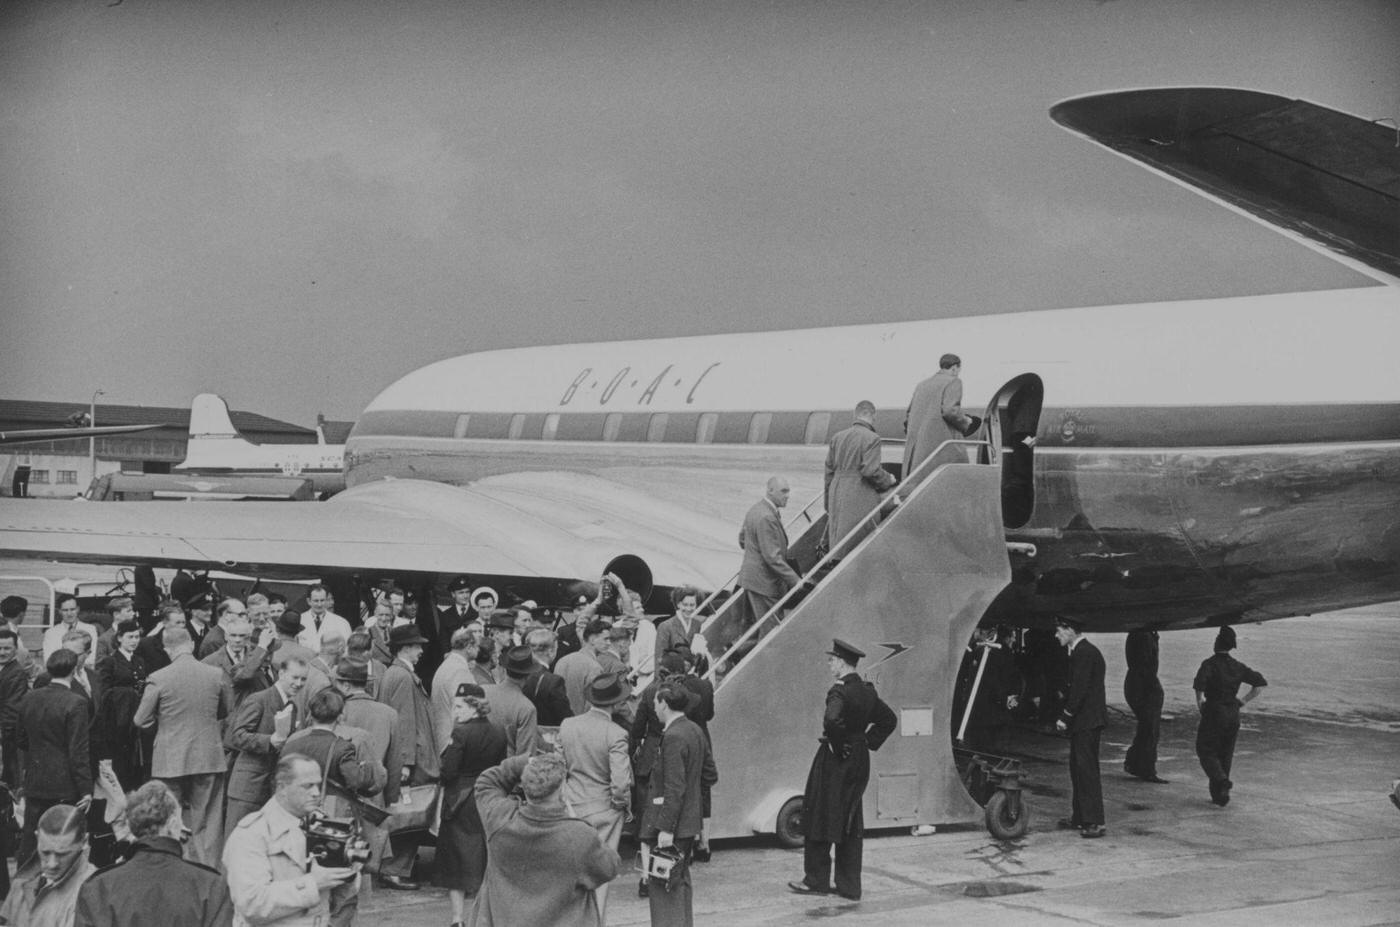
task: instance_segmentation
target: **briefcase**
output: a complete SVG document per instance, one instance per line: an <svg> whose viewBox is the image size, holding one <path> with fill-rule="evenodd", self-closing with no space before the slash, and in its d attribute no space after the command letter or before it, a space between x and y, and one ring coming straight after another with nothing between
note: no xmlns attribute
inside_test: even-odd
<svg viewBox="0 0 1400 927"><path fill-rule="evenodd" d="M441 792L440 786L433 784L405 787L401 789L400 800L393 805L386 827L389 832L395 834L406 831L425 830L436 836L438 829L438 815Z"/></svg>

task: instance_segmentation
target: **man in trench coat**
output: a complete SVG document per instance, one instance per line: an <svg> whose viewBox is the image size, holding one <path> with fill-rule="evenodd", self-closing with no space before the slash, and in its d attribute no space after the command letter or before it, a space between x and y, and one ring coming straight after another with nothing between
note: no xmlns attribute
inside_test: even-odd
<svg viewBox="0 0 1400 927"><path fill-rule="evenodd" d="M875 405L863 399L855 408L853 425L835 434L830 442L825 467L825 500L827 516L827 542L829 548L838 542L880 503L880 494L893 487L896 479L882 467L880 438L874 427Z"/></svg>
<svg viewBox="0 0 1400 927"><path fill-rule="evenodd" d="M963 438L976 430L980 420L963 412L961 406L963 387L960 379L961 361L956 354L943 354L939 361L939 373L917 384L906 416L906 441L902 472L905 479L946 440ZM953 446L940 453L937 461L930 468L946 463L966 462L966 454L961 446Z"/></svg>
<svg viewBox="0 0 1400 927"><path fill-rule="evenodd" d="M835 844L835 893L849 900L860 899L863 840L863 796L870 774L870 751L879 749L897 727L897 717L878 696L872 684L863 680L855 670L864 653L847 642L835 638L827 665L837 682L827 693L822 741L812 763L802 804L806 828L804 840L804 879L787 883L792 891L799 894L829 894L832 890L832 848Z"/></svg>

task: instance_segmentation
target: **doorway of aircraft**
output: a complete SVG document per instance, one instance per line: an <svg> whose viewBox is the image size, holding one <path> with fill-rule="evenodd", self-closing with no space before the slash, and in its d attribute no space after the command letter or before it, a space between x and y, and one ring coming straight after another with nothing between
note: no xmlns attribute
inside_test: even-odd
<svg viewBox="0 0 1400 927"><path fill-rule="evenodd" d="M1021 528L1031 520L1035 501L1033 471L1035 439L1042 409L1044 390L1042 378L1033 373L1024 373L1008 381L994 395L987 407L984 420L988 441L982 453L984 463L994 463L993 455L1001 454L1003 523L1005 528Z"/></svg>

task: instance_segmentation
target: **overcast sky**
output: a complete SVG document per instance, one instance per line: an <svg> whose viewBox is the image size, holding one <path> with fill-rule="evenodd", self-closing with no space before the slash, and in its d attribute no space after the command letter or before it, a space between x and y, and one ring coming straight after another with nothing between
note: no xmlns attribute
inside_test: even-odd
<svg viewBox="0 0 1400 927"><path fill-rule="evenodd" d="M1359 285L1370 281L1057 128L1046 113L1060 98L1127 87L1195 84L1240 86L1300 97L1372 118L1400 116L1400 2L1295 0L931 0L927 3L382 0L159 2L155 0L8 1L0 18L0 397L86 402L96 388L112 402L185 406L197 391L219 391L235 407L309 424L317 412L349 420L386 384L424 363L474 350L545 343L822 325Z"/></svg>

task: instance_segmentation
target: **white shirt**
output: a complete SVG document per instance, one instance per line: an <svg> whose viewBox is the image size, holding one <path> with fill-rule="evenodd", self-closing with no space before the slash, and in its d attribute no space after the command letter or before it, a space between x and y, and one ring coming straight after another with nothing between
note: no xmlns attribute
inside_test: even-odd
<svg viewBox="0 0 1400 927"><path fill-rule="evenodd" d="M42 641L42 647L43 657L45 661L55 652L63 648L63 639L69 629L67 625L61 622L45 631ZM76 629L84 631L89 635L90 645L86 660L86 665L91 668L95 668L98 632L96 626L80 621L73 625Z"/></svg>
<svg viewBox="0 0 1400 927"><path fill-rule="evenodd" d="M346 619L330 611L324 612L320 629L316 629L314 612L309 610L301 615L302 631L297 638L298 642L318 655L321 650L321 638L323 633L339 634L342 640L347 640L353 630Z"/></svg>

